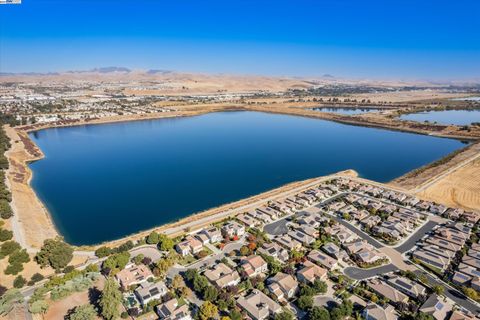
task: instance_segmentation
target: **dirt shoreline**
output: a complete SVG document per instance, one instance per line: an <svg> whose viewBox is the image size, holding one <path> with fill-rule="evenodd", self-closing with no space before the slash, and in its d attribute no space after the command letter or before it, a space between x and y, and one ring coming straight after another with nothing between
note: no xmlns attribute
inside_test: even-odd
<svg viewBox="0 0 480 320"><path fill-rule="evenodd" d="M134 121L195 116L213 112L235 110L245 110L301 116L338 122L353 125L382 128L389 130L412 132L422 134L433 134L422 129L414 130L410 128L405 129L371 124L367 122L363 123L361 118L347 118L331 114L305 109L310 103L302 103L302 107L288 107L284 104L265 106L255 106L226 103L211 105L194 105L178 106L178 111L136 115L110 117L95 119L87 121L65 122L40 125L23 126L15 128L5 127L6 131L12 142L12 147L6 154L10 163L10 168L7 172L7 179L12 192L12 208L15 215L12 221L11 226L17 240L24 247L33 252L39 249L45 239L52 238L60 235L56 228L48 211L39 199L30 184L33 175L27 163L43 158L43 153L28 136L29 132L56 127L61 127ZM215 216L222 212L245 206L308 184L319 178L295 182L270 191L202 212L196 213L174 222L159 226L95 246L81 246L80 249L88 250L103 245L115 246L128 240L137 240L154 230L161 232L173 228L179 229L181 225L188 225L193 221ZM191 230L181 230L170 236L175 236ZM208 219L203 225L213 223L213 219ZM461 139L474 139L477 137L470 137L460 136ZM396 186L405 189L405 184L393 184ZM452 135L447 135L448 138L456 138ZM444 165L448 167L449 161Z"/></svg>

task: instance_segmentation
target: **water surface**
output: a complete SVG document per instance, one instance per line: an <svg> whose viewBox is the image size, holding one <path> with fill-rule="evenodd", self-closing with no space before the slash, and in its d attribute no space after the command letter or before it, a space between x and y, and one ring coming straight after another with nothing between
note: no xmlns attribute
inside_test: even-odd
<svg viewBox="0 0 480 320"><path fill-rule="evenodd" d="M362 114L372 112L377 112L382 110L383 109L371 108L361 108L335 107L317 107L312 109L316 111L335 113L347 115L351 115Z"/></svg>
<svg viewBox="0 0 480 320"><path fill-rule="evenodd" d="M468 125L475 122L480 122L480 110L444 110L440 111L429 111L417 113L408 114L400 116L400 119L404 120L408 120L421 122L430 121L428 122L450 125L448 124L459 125Z"/></svg>
<svg viewBox="0 0 480 320"><path fill-rule="evenodd" d="M385 182L439 158L463 146L459 141L406 133L344 125L338 123L301 117L250 112L221 112L186 118L165 119L47 129L32 133L31 137L45 153L45 159L30 164L34 174L32 184L35 190L50 212L57 227L66 240L74 244L91 244L113 239L179 219L193 213L260 193L290 182L324 175L351 168L357 170L362 177Z"/></svg>

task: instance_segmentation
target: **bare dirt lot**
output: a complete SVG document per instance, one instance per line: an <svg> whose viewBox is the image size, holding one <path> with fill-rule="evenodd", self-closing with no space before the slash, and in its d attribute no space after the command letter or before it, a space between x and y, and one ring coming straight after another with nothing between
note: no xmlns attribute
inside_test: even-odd
<svg viewBox="0 0 480 320"><path fill-rule="evenodd" d="M459 207L469 210L480 210L480 160L478 159L471 162L465 166L450 174L445 177L418 194L419 196L448 205L448 206Z"/></svg>

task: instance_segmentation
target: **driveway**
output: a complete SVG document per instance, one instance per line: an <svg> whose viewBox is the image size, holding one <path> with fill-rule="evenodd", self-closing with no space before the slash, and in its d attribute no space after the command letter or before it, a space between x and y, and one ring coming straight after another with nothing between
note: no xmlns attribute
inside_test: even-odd
<svg viewBox="0 0 480 320"><path fill-rule="evenodd" d="M154 262L158 261L162 256L161 252L159 251L155 245L146 245L136 248L132 249L129 251L132 257L139 256L137 255L143 254L144 256L149 258Z"/></svg>

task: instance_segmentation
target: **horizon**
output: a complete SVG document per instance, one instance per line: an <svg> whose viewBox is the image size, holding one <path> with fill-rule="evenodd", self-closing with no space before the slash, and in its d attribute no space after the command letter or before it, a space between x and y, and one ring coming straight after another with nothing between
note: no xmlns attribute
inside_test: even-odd
<svg viewBox="0 0 480 320"><path fill-rule="evenodd" d="M317 2L305 0L292 4L286 1L269 1L258 3L250 0L239 3L225 3L215 0L200 4L159 3L148 0L138 1L134 4L126 2L75 0L67 4L53 0L25 1L18 5L4 5L0 7L0 73L31 73L63 72L70 70L88 70L105 66L125 66L131 69L164 69L182 73L231 74L314 78L329 74L339 78L449 81L478 79L480 72L480 43L474 40L480 29L480 21L474 16L480 9L480 2L466 1L459 5L452 5L445 1L430 1L418 3L411 0L386 4L378 0L361 3L351 0Z"/></svg>

